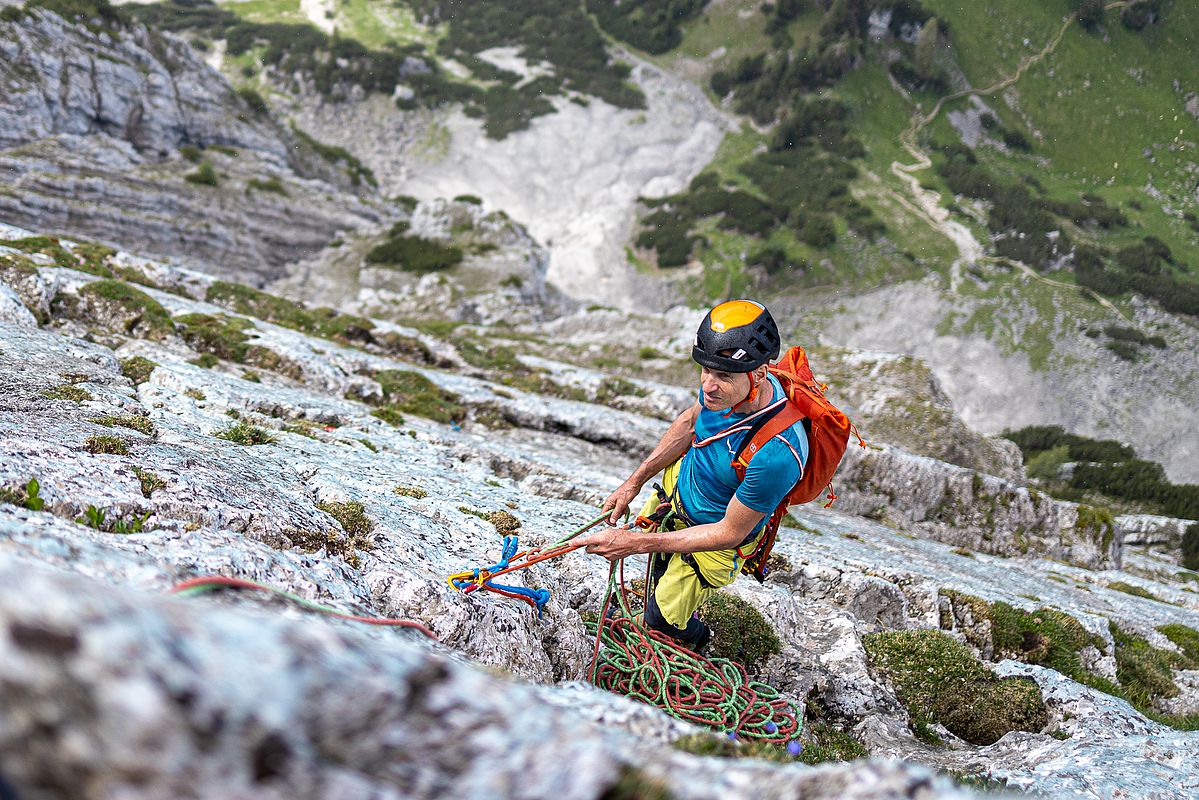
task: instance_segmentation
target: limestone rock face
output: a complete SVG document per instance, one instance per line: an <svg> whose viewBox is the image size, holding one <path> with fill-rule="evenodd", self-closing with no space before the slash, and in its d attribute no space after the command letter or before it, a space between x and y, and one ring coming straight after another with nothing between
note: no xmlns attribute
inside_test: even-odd
<svg viewBox="0 0 1199 800"><path fill-rule="evenodd" d="M673 796L692 798L777 795L822 798L951 798L967 796L919 766L880 763L815 770L690 756L669 747L682 725L625 699L576 683L566 702L541 689L504 680L454 660L405 634L373 636L318 621L299 621L211 608L211 603L170 600L28 566L0 556L0 670L7 698L0 738L10 781L45 798L153 798L188 795L203 785L205 795L274 798L442 798L464 786L485 787L496 796L518 798L596 798L619 783L648 788L670 783Z"/></svg>
<svg viewBox="0 0 1199 800"><path fill-rule="evenodd" d="M238 117L229 112L243 106L227 82L208 69L185 42L136 25L123 29L91 31L86 26L67 23L51 12L33 9L21 21L0 23L6 35L0 38L0 78L6 85L5 101L0 105L0 148L11 148L57 134L84 136L100 133L128 142L136 151L162 159L186 143L202 146L219 144L265 152L284 162L289 153L269 121L248 113Z"/></svg>
<svg viewBox="0 0 1199 800"><path fill-rule="evenodd" d="M584 685L593 645L582 620L600 610L609 574L606 562L577 552L513 575L512 583L551 591L542 615L496 595L455 593L447 574L496 562L502 537L483 516L502 509L518 521L522 547L549 543L596 515L596 504L622 480L667 423L645 413L689 395L645 382L640 412L516 389L470 374L452 355L438 368L284 328L204 302L212 278L122 256L116 259L172 291L139 286L169 314L226 314L275 368L252 372L229 360L204 369L183 337L136 338L120 314L88 315L80 298L96 276L48 265L46 257L14 263L0 275L26 308L44 298L49 315L39 327L0 324L0 682L8 688L0 728L6 776L38 797L78 797L81 774L93 796L161 797L200 783L227 797L434 797L464 785L492 787L503 796L601 797L618 780L667 780L675 796L961 797L922 767L871 762L816 767L692 756L668 744L699 729ZM852 733L873 753L1034 787L1050 795L1110 795L1141 780L1159 797L1185 797L1196 778L1196 734L1163 731L1180 759L1135 761L1109 774L1103 760L1134 752L1149 721L1084 698L1068 708L1085 733L1060 741L1045 732L1012 734L986 749L955 741L936 749L913 738L906 710L867 656L863 636L888 630L937 629L968 643L987 636L942 590L964 592L1026 610L1053 607L1076 617L1097 643L1081 655L1088 670L1111 677L1116 672L1109 619L1160 647L1173 647L1158 627L1193 623L1199 595L1144 562L1161 554L1129 554L1130 571L1096 571L1049 533L1011 558L944 544L925 528L927 486L949 486L964 508L937 523L979 545L989 496L1010 490L1002 480L886 448L867 451L895 484L864 471L857 492L895 495L878 520L812 505L795 510L776 547L776 566L764 585L742 578L729 589L763 613L783 643L758 676ZM441 639L435 649L404 632L354 629L260 596L234 592L185 602L162 597L179 580L210 573L253 580L345 611L420 621ZM388 423L371 414L382 370L414 370L469 410L461 423L443 424L421 416L443 410L425 405ZM545 360L533 362L582 393L596 384L593 372ZM1026 510L994 513L996 532L1035 510L1069 528L1066 510L1051 511L1029 496ZM1179 710L1195 696L1193 675L1177 672ZM232 430L252 424L274 438L252 446ZM1111 587L1118 581L1144 586L1160 600L1135 597ZM122 362L135 356L152 360L134 384ZM23 489L36 476L42 509L30 508ZM398 325L376 322L377 334L422 335ZM1051 769L1072 757L1075 769Z"/></svg>
<svg viewBox="0 0 1199 800"><path fill-rule="evenodd" d="M837 477L838 504L846 511L890 522L900 527L917 530L937 540L976 550L1004 555L1041 554L1091 568L1119 567L1122 555L1122 529L1102 513L1077 504L1057 500L1014 483L921 456L915 456L887 445L857 446L852 441Z"/></svg>
<svg viewBox="0 0 1199 800"><path fill-rule="evenodd" d="M1115 522L1124 532L1124 541L1129 544L1172 550L1180 548L1182 544L1182 538L1192 521L1154 515L1133 514L1117 516Z"/></svg>
<svg viewBox="0 0 1199 800"><path fill-rule="evenodd" d="M348 185L269 116L254 113L221 75L202 62L184 41L136 25L113 29L69 23L46 10L32 10L15 21L0 21L0 170L6 189L0 192L0 219L50 232L84 235L164 257L183 257L217 272L262 280L280 276L282 265L313 255L340 233L377 224L382 214L347 189ZM179 156L182 145L200 147L214 170L216 187L183 180L197 165ZM278 181L278 190L255 189L271 182Z"/></svg>

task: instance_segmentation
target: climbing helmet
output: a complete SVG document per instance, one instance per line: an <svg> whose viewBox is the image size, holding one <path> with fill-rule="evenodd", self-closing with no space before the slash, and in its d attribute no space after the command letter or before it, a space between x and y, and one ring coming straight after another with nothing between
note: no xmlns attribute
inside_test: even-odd
<svg viewBox="0 0 1199 800"><path fill-rule="evenodd" d="M749 372L777 358L780 352L780 334L770 313L762 304L747 300L732 300L716 306L705 317L696 334L692 356L693 360L702 366L726 372L742 373Z"/></svg>

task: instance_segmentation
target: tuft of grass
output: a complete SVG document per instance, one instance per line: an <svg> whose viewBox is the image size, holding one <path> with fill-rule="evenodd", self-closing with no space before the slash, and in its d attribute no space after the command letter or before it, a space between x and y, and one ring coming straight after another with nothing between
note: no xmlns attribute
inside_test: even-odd
<svg viewBox="0 0 1199 800"><path fill-rule="evenodd" d="M673 796L666 785L659 780L649 776L639 768L627 765L622 765L616 781L605 789L599 797L603 800L670 800Z"/></svg>
<svg viewBox="0 0 1199 800"><path fill-rule="evenodd" d="M219 181L215 171L209 162L205 161L198 165L197 169L184 175L184 179L188 182L193 184L214 187L218 186Z"/></svg>
<svg viewBox="0 0 1199 800"><path fill-rule="evenodd" d="M395 494L416 499L423 499L428 496L428 492L422 488L413 486L398 486L393 490Z"/></svg>
<svg viewBox="0 0 1199 800"><path fill-rule="evenodd" d="M150 471L135 467L133 472L139 481L141 491L144 497L148 499L152 496L153 492L166 486L166 482L156 474Z"/></svg>
<svg viewBox="0 0 1199 800"><path fill-rule="evenodd" d="M366 438L360 438L356 440L364 445L367 449L373 453L378 453L379 449L372 441Z"/></svg>
<svg viewBox="0 0 1199 800"><path fill-rule="evenodd" d="M1109 622L1109 630L1116 644L1117 678L1123 689L1126 699L1144 713L1152 711L1153 701L1159 698L1170 698L1178 695L1179 691L1173 677L1173 670L1196 666L1187 656L1150 645L1146 639L1123 629L1113 622Z"/></svg>
<svg viewBox="0 0 1199 800"><path fill-rule="evenodd" d="M824 721L817 721L805 727L805 739L810 739L804 745L799 757L800 761L811 765L828 762L847 762L867 757L868 753L864 746L849 734Z"/></svg>
<svg viewBox="0 0 1199 800"><path fill-rule="evenodd" d="M347 536L346 543L332 546L329 552L335 555L341 555L351 566L358 568L360 564L356 551L360 550L367 551L374 549L373 531L376 524L366 514L362 503L355 501L318 503L316 507L334 517L339 523ZM330 548L330 542L327 538L322 546Z"/></svg>
<svg viewBox="0 0 1199 800"><path fill-rule="evenodd" d="M85 448L89 453L97 454L128 455L128 447L125 441L118 436L110 435L96 435L88 438L85 442Z"/></svg>
<svg viewBox="0 0 1199 800"><path fill-rule="evenodd" d="M1011 730L1040 731L1047 723L1048 717L1039 688L1033 681L1015 677L1000 679L977 660L966 646L939 631L896 631L866 635L863 642L872 666L888 677L911 716L913 726L918 730L938 723L963 740L980 745L992 744Z"/></svg>
<svg viewBox="0 0 1199 800"><path fill-rule="evenodd" d="M756 608L737 596L724 592L714 592L699 607L699 614L702 620L711 627L713 636L712 652L716 656L740 662L752 673L770 657L781 651L781 643L773 628Z"/></svg>
<svg viewBox="0 0 1199 800"><path fill-rule="evenodd" d="M1113 581L1107 584L1107 588L1135 596L1160 602L1165 602L1148 590L1142 587L1134 585L1121 581Z"/></svg>
<svg viewBox="0 0 1199 800"><path fill-rule="evenodd" d="M403 415L390 406L379 408L372 411L371 415L395 427L399 427L403 425L405 421Z"/></svg>
<svg viewBox="0 0 1199 800"><path fill-rule="evenodd" d="M184 395L198 401L202 401L206 400L206 395L200 390L195 388L192 388L185 390Z"/></svg>
<svg viewBox="0 0 1199 800"><path fill-rule="evenodd" d="M224 439L241 445L250 446L268 444L276 442L277 438L266 430L245 421L239 421L228 428L213 434L218 438Z"/></svg>
<svg viewBox="0 0 1199 800"><path fill-rule="evenodd" d="M135 386L147 382L154 369L159 366L156 362L141 356L134 356L120 361L122 375L131 380Z"/></svg>
<svg viewBox="0 0 1199 800"><path fill-rule="evenodd" d="M511 535L517 532L522 524L520 520L508 512L504 511L494 511L486 512L461 505L458 510L463 513L477 517L493 525L501 535ZM407 487L397 487L396 493L412 497L418 497L418 495L409 492L420 492L419 497L426 497L428 493L421 489L413 490Z"/></svg>
<svg viewBox="0 0 1199 800"><path fill-rule="evenodd" d="M1199 632L1195 629L1179 623L1173 623L1160 626L1156 629L1163 634L1182 651L1184 657L1194 665L1199 665Z"/></svg>
<svg viewBox="0 0 1199 800"><path fill-rule="evenodd" d="M107 427L119 426L135 430L148 436L154 436L156 431L152 422L147 417L132 415L118 416L109 415L88 419L91 423Z"/></svg>
<svg viewBox="0 0 1199 800"><path fill-rule="evenodd" d="M285 196L285 197L290 195L278 177L273 176L267 179L250 179L247 184L248 189L268 192Z"/></svg>
<svg viewBox="0 0 1199 800"><path fill-rule="evenodd" d="M86 390L70 384L64 384L44 391L40 394L45 398L53 400L64 400L82 403L94 399L92 394Z"/></svg>

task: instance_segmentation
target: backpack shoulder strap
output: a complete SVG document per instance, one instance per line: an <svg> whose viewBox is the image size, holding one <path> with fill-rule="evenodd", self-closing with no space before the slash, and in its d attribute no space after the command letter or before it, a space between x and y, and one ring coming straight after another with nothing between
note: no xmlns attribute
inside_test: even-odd
<svg viewBox="0 0 1199 800"><path fill-rule="evenodd" d="M744 480L750 462L759 450L769 441L806 418L793 403L788 402L783 405L767 419L756 425L748 432L734 456L732 465L740 480ZM800 463L801 471L804 464Z"/></svg>

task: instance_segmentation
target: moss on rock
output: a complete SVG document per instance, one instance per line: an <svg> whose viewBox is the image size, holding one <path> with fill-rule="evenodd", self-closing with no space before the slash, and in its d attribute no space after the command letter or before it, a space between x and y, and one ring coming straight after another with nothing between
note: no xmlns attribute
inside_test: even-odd
<svg viewBox="0 0 1199 800"><path fill-rule="evenodd" d="M90 315L95 315L95 306L107 306L116 310L115 316L121 317L122 332L142 338L161 340L171 336L175 331L169 314L163 306L144 292L122 281L105 279L87 284L79 290L79 295L87 301Z"/></svg>
<svg viewBox="0 0 1199 800"><path fill-rule="evenodd" d="M85 389L69 384L64 384L44 391L40 394L45 398L53 400L65 400L80 403L92 400L94 396Z"/></svg>
<svg viewBox="0 0 1199 800"><path fill-rule="evenodd" d="M911 715L913 726L926 728L936 722L966 742L981 745L991 744L1012 730L1039 731L1047 724L1048 718L1040 690L1033 681L1021 678L999 678L979 662L965 645L938 631L895 631L868 635L862 639L872 667L886 676Z"/></svg>
<svg viewBox="0 0 1199 800"><path fill-rule="evenodd" d="M159 366L156 362L141 356L134 356L120 361L122 375L131 380L135 386L147 382L154 369Z"/></svg>
<svg viewBox="0 0 1199 800"><path fill-rule="evenodd" d="M781 643L773 627L754 606L739 597L726 592L718 591L709 596L699 608L699 614L702 620L711 627L713 632L712 649L713 655L742 663L751 672L755 671L771 656L781 652Z"/></svg>
<svg viewBox="0 0 1199 800"><path fill-rule="evenodd" d="M461 422L466 416L466 408L457 394L441 388L419 373L407 370L385 370L375 373L374 378L379 383L383 393L383 406L398 414L409 413L445 424ZM374 415L382 417L378 412L384 409L379 409Z"/></svg>

